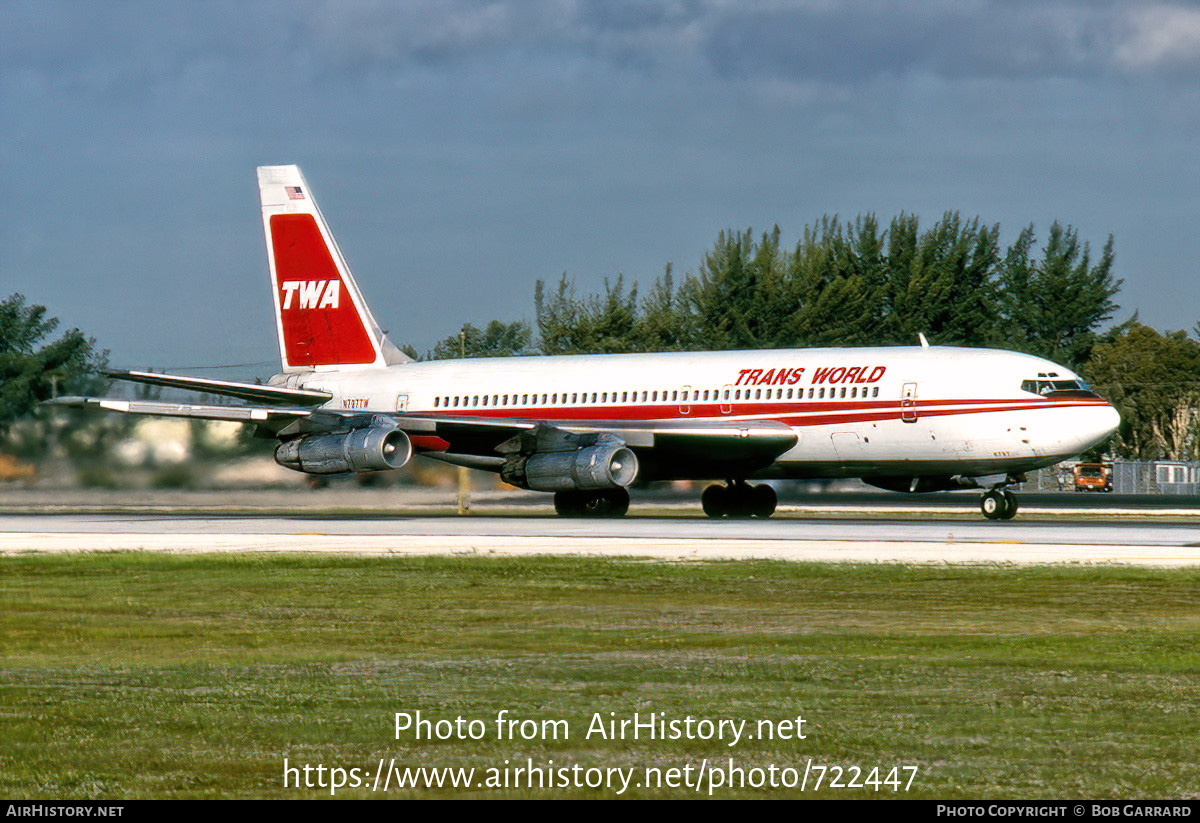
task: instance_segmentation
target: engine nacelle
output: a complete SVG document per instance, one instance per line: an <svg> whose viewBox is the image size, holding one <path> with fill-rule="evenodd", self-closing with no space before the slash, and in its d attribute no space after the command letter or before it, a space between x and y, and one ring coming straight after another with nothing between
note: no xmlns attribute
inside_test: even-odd
<svg viewBox="0 0 1200 823"><path fill-rule="evenodd" d="M380 471L399 468L405 465L412 455L412 446L407 434L398 428L382 426L366 426L344 434L306 435L281 443L275 450L275 461L287 468L311 474L336 474L349 472Z"/></svg>
<svg viewBox="0 0 1200 823"><path fill-rule="evenodd" d="M527 456L513 456L507 460L501 471L501 478L511 484L537 491L560 491L609 489L626 487L632 483L638 473L638 462L634 453L621 443L602 443L597 445L569 451L540 452Z"/></svg>

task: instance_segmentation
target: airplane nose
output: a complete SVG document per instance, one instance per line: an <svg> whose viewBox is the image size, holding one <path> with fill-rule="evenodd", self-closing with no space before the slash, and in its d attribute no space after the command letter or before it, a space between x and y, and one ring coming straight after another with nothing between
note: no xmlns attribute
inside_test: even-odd
<svg viewBox="0 0 1200 823"><path fill-rule="evenodd" d="M1121 417L1118 411L1111 404L1104 407L1101 417L1100 424L1103 429L1105 438L1117 430L1121 422Z"/></svg>
<svg viewBox="0 0 1200 823"><path fill-rule="evenodd" d="M1073 411L1067 424L1070 428L1062 432L1060 446L1065 453L1079 454L1107 440L1117 428L1121 421L1120 415L1114 407L1108 404L1101 405L1097 404L1087 408L1078 408Z"/></svg>
<svg viewBox="0 0 1200 823"><path fill-rule="evenodd" d="M1114 433L1120 425L1121 419L1119 412L1111 405L1107 404L1101 407L1097 407L1090 416L1089 424L1081 434L1085 434L1089 442L1089 448L1104 441Z"/></svg>

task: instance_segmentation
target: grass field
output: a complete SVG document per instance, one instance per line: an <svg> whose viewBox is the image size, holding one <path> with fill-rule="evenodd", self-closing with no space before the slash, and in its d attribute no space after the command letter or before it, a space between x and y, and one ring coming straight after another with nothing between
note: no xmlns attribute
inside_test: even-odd
<svg viewBox="0 0 1200 823"><path fill-rule="evenodd" d="M819 765L870 768L918 767L908 793L888 785L851 789L806 786L805 796L847 797L1028 798L1200 797L1200 572L1104 568L974 568L804 565L757 562L661 563L571 558L365 558L82 554L1 558L3 667L0 671L0 795L14 798L329 797L329 790L284 788L284 763L360 768L372 784L378 764L489 769L524 765L637 770L623 796L692 796L694 788L636 787L645 769L733 763L743 770ZM683 718L780 721L802 715L804 740L626 740L584 739L594 713L618 721L638 713ZM487 731L480 740L416 741L408 730L396 740L395 713L419 711L425 719L478 719ZM616 797L610 788L395 789L385 796ZM568 739L497 740L495 717L503 709L509 718L566 721ZM798 789L720 787L720 797L796 796ZM339 790L337 797L384 796L361 788Z"/></svg>

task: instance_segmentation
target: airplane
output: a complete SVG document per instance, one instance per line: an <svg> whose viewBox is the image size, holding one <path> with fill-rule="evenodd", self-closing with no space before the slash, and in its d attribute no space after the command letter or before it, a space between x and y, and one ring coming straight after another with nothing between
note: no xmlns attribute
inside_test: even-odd
<svg viewBox="0 0 1200 823"><path fill-rule="evenodd" d="M398 469L415 455L500 474L505 483L552 494L556 513L566 516L622 516L628 511L633 481L716 480L701 495L702 510L712 518L771 517L778 503L773 487L750 480L858 478L876 487L909 494L974 487L981 490L980 510L988 520L1011 520L1019 506L1010 486L1023 481L1026 473L1082 453L1108 438L1120 423L1118 412L1069 369L1038 357L1006 351L929 345L923 334L915 346L480 358L416 362L401 352L378 326L298 166L260 166L257 171L282 370L264 385L139 371L108 372L121 380L219 395L241 403L191 404L74 396L50 402L128 413L238 422L255 425L258 436L278 439L275 461L310 476Z"/></svg>

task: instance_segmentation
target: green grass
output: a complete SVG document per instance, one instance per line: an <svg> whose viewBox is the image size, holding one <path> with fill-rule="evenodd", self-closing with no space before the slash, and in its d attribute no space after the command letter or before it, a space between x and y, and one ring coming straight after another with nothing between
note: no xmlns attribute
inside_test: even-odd
<svg viewBox="0 0 1200 823"><path fill-rule="evenodd" d="M380 757L405 765L495 767L553 760L556 766L678 767L733 758L740 767L821 764L921 768L907 797L1196 797L1200 781L1200 648L1200 570L851 566L751 562L665 563L573 558L335 558L312 556L165 556L140 553L0 558L2 665L0 669L0 794L14 798L263 797L328 796L328 791L283 788L283 761L375 770ZM721 742L582 739L594 711L738 720L805 718L807 740ZM479 718L489 724L483 741L421 741L393 735L393 714L418 710L427 718ZM496 740L494 717L503 708L514 718L568 720L570 740ZM606 789L390 791L389 796L613 796ZM630 789L625 796L692 796L692 789ZM877 796L869 790L823 790L819 796ZM772 791L748 788L717 795L762 797ZM372 796L362 789L337 796Z"/></svg>

